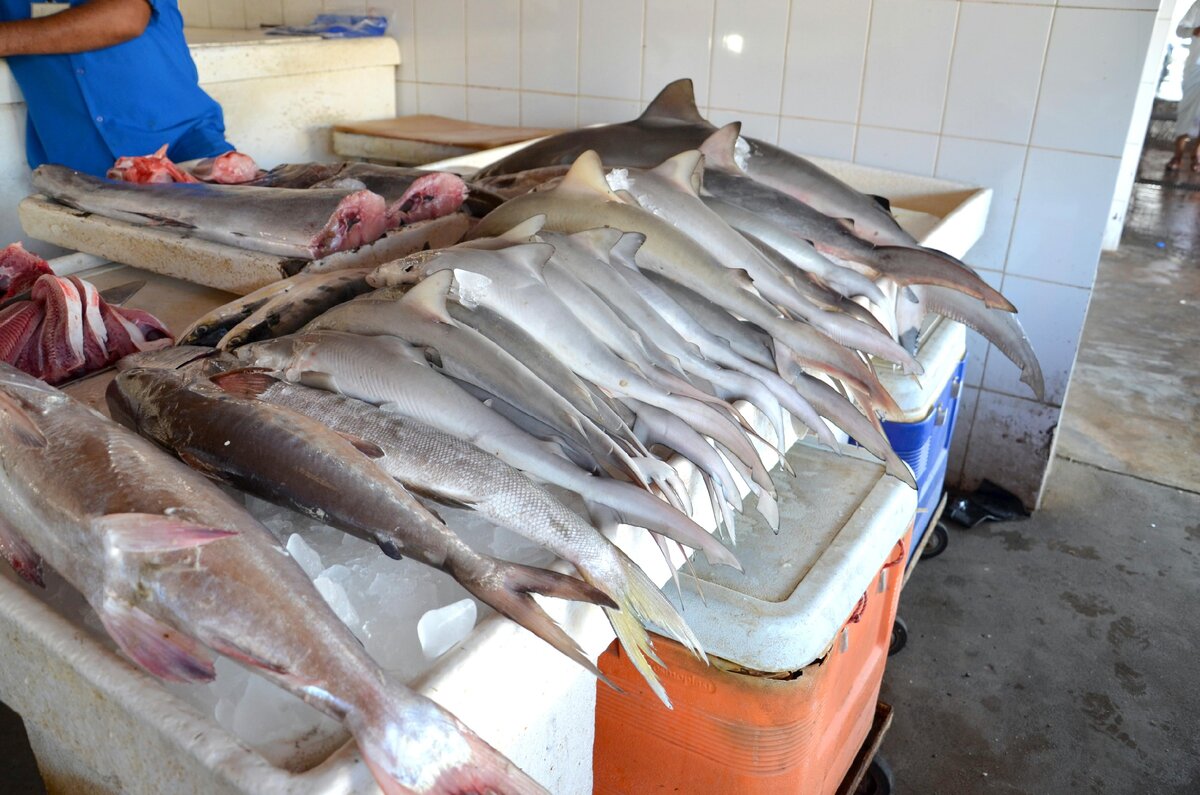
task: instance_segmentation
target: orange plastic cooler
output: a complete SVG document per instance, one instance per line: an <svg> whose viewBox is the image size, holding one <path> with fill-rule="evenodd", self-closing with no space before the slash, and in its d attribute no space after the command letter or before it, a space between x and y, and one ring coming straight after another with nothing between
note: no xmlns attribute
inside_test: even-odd
<svg viewBox="0 0 1200 795"><path fill-rule="evenodd" d="M800 445L789 456L798 478L779 478L784 522L778 537L757 522L739 528L737 551L747 574L711 568L698 559L694 577L681 574L682 608L710 656L707 666L671 640L655 636L656 648L668 669L659 671L675 709L663 707L614 643L600 658L600 668L622 692L598 685L594 755L594 793L629 795L654 792L819 795L836 791L868 733L874 713L895 615L916 499L915 492L883 474L881 466L861 456L837 456Z"/></svg>

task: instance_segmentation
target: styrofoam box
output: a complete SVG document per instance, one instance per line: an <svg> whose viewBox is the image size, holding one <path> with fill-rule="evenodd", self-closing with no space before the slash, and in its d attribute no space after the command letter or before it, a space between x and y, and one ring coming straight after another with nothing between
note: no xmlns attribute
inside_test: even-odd
<svg viewBox="0 0 1200 795"><path fill-rule="evenodd" d="M191 792L222 793L342 793L375 791L353 747L348 745L303 774L276 768L109 649L93 633L54 612L35 594L6 573L0 575L0 698L23 715L41 768L50 785L65 791L142 793ZM445 706L553 793L590 793L596 683L592 676L510 621L493 614L411 686ZM899 218L925 242L961 256L982 233L992 191L939 180L910 177L849 164L820 161L840 177L867 191L894 196ZM543 603L594 661L614 637L600 609L549 600ZM614 538L661 586L671 575L647 532L622 526ZM715 525L699 476L688 462L678 462L682 477L695 494L696 520L710 529ZM840 597L825 604L836 622L848 614L859 594L843 588ZM494 150L454 161L460 167L480 166L503 154ZM768 431L762 417L745 405L742 409L761 431ZM763 450L768 464L775 464L775 455Z"/></svg>

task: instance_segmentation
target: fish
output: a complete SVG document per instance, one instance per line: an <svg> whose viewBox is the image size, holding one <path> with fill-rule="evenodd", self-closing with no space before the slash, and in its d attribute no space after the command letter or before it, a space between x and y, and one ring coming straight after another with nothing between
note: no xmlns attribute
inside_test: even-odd
<svg viewBox="0 0 1200 795"><path fill-rule="evenodd" d="M577 374L614 394L630 397L669 410L715 440L750 469L756 489L774 498L775 488L765 464L741 428L729 417L739 415L725 403L728 414L671 386L671 382L635 367L610 350L549 290L540 273L554 252L548 244L529 244L493 251L454 249L428 256L381 265L368 279L380 287L411 283L439 270L451 269L454 273L455 296L460 303L485 305L519 325L542 342Z"/></svg>
<svg viewBox="0 0 1200 795"><path fill-rule="evenodd" d="M613 606L611 599L590 585L569 576L492 558L475 552L374 461L385 455L377 445L359 438L340 435L320 422L298 412L224 391L217 381L180 370L129 369L117 374L106 395L112 415L173 452L197 471L298 511L378 545L391 558L407 557L446 572L477 598L518 623L591 672L598 672L574 641L533 600L532 593Z"/></svg>
<svg viewBox="0 0 1200 795"><path fill-rule="evenodd" d="M474 384L539 419L564 437L572 440L595 456L595 461L611 475L646 482L645 475L617 444L570 403L508 352L471 328L459 325L446 311L446 296L453 278L449 272L432 275L410 290L385 288L332 308L307 324L303 331L335 330L364 335L393 335L419 348L430 363L451 377Z"/></svg>
<svg viewBox="0 0 1200 795"><path fill-rule="evenodd" d="M232 329L276 296L301 288L313 281L313 277L306 273L301 273L271 282L245 295L239 296L228 302L207 312L186 328L178 337L178 344L213 347Z"/></svg>
<svg viewBox="0 0 1200 795"><path fill-rule="evenodd" d="M714 198L705 203L727 222L777 248L782 247L779 234L769 232L768 223L799 239L810 242L821 254L837 256L840 260L868 266L874 279L884 275L901 285L934 284L954 289L985 301L989 306L1015 312L1015 307L970 268L952 257L934 249L906 246L877 246L860 239L841 223L812 209L795 198L743 176L731 175L717 169L705 169L702 192ZM740 208L746 214L735 214L728 209L730 204ZM758 219L751 225L747 224L746 217Z"/></svg>
<svg viewBox="0 0 1200 795"><path fill-rule="evenodd" d="M745 270L756 289L768 301L828 333L828 328L823 328L813 321L819 316L797 291L788 277L748 241L722 220L719 215L703 203L693 181L701 167L702 156L699 150L689 150L665 161L651 170L619 169L610 172L607 178L610 187L617 191L628 191L642 206L671 219L671 223L702 245L715 257L729 267ZM923 368L911 355L888 336L868 326L856 331L843 324L839 329L838 342L902 365L906 373L921 374Z"/></svg>
<svg viewBox="0 0 1200 795"><path fill-rule="evenodd" d="M163 225L205 240L275 255L309 260L372 243L386 232L385 203L381 196L364 190L292 190L206 184L135 185L121 182L109 182L58 165L43 165L34 170L32 180L34 188L56 202L86 212L139 225Z"/></svg>
<svg viewBox="0 0 1200 795"><path fill-rule="evenodd" d="M54 274L48 263L40 257L25 250L21 242L15 242L0 250L0 302L5 302L28 291L41 275Z"/></svg>
<svg viewBox="0 0 1200 795"><path fill-rule="evenodd" d="M684 78L666 85L636 120L569 131L540 140L478 171L474 178L488 184L493 177L547 167L569 165L587 150L597 151L604 162L616 166L650 168L680 152L700 147L718 128L702 117L696 104L691 80ZM881 201L856 190L806 159L755 138L743 137L740 155L743 169L755 179L791 194L828 217L852 219L856 232L873 243L883 245L911 245L916 242L899 225Z"/></svg>
<svg viewBox="0 0 1200 795"><path fill-rule="evenodd" d="M215 157L196 160L182 164L190 175L200 181L221 184L243 184L251 182L264 173L250 155L235 151L229 151Z"/></svg>
<svg viewBox="0 0 1200 795"><path fill-rule="evenodd" d="M682 618L640 568L597 530L516 469L471 444L429 426L348 397L282 381L262 372L239 370L214 376L222 389L299 412L321 422L336 431L378 445L385 455L376 462L411 492L436 505L466 510L537 542L576 567L583 579L610 597L617 608L603 608L620 641L656 694L669 706L669 701L656 674L646 661L653 653L653 644L641 624L649 621L703 658L702 646Z"/></svg>
<svg viewBox="0 0 1200 795"><path fill-rule="evenodd" d="M331 610L302 571L264 527L205 477L176 461L149 442L40 381L0 363L0 550L22 577L38 585L47 566L58 573L87 599L122 652L151 674L166 680L200 682L214 679L213 651L229 656L343 724L352 736L383 792L452 795L477 792L538 793L545 791L439 705L387 678Z"/></svg>
<svg viewBox="0 0 1200 795"><path fill-rule="evenodd" d="M543 447L541 443L434 371L417 351L399 339L388 337L362 337L342 332L321 331L243 346L234 352L246 366L266 368L290 381L356 398L433 427L471 443L529 475L577 493L589 501L608 505L621 512L627 521L702 550L710 561L740 568L735 556L690 518L645 491L625 482L591 476Z"/></svg>
<svg viewBox="0 0 1200 795"><path fill-rule="evenodd" d="M303 273L289 278L289 287L281 292L277 292L222 336L216 344L219 349L234 348L246 343L285 335L299 329L323 312L371 290L366 278L372 269L347 269L309 274Z"/></svg>

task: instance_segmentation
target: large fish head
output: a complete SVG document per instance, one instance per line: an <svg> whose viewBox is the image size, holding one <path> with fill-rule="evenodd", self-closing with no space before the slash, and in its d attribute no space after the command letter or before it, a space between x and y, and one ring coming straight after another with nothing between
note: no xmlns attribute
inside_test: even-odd
<svg viewBox="0 0 1200 795"><path fill-rule="evenodd" d="M112 418L123 425L151 437L157 437L156 431L162 418L159 412L160 401L163 396L182 387L185 380L184 374L174 370L142 368L121 371L106 389L106 401Z"/></svg>

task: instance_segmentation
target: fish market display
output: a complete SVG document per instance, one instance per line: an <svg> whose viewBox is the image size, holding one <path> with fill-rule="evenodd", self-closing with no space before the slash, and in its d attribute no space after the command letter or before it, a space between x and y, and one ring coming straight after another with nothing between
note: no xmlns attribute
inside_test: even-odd
<svg viewBox="0 0 1200 795"><path fill-rule="evenodd" d="M111 305L102 298L92 284L74 276L64 278L54 275L44 261L25 253L18 243L8 248L4 263L13 287L26 284L33 277L32 287L13 296L0 311L0 359L29 374L55 384L104 368L128 354L170 346L174 340L164 325L147 312Z"/></svg>
<svg viewBox="0 0 1200 795"><path fill-rule="evenodd" d="M465 241L365 268L300 273L213 309L182 333L178 347L129 356L108 394L111 412L200 472L376 545L383 563L402 555L448 574L473 596L532 632L595 675L595 664L530 594L559 597L602 609L624 651L662 701L670 705L648 629L670 636L704 660L695 635L643 571L609 539L621 523L648 534L674 571L681 552L700 550L710 562L738 568L735 525L750 504L781 534L777 484L794 474L782 454L799 433L837 451L841 430L881 462L884 473L916 489L913 471L890 449L880 418L899 409L876 370L889 367L918 378L917 336L930 312L979 330L1021 368L1023 381L1040 396L1042 373L1009 301L958 258L920 245L893 218L884 199L863 195L802 158L740 134L739 123L717 128L699 116L688 81L677 81L633 121L553 135L487 167L468 184L454 174L349 163L286 165L255 176L250 185L122 185L44 166L35 172L36 187L62 203L122 220L176 226L197 237L308 259L371 241L387 227L465 210L477 217ZM42 324L66 350L87 352L97 325L69 299L76 283L43 275L33 293L48 306ZM461 517L522 536L562 561L557 572L485 554L452 529ZM207 566L226 564L206 550L268 543L246 518L228 519L223 497L191 521L215 533L201 537ZM466 749L450 766L455 782L473 754L486 761L476 788L518 793L529 788L457 724L446 723L447 743ZM38 436L25 404L2 398L0 414L20 449L0 455L35 455ZM290 574L262 579L272 601L295 611L312 588ZM344 721L370 759L377 760L382 711L364 728L352 700ZM156 569L143 575L166 578L156 597L183 604L197 583ZM190 603L158 615L180 633L199 619ZM157 638L125 634L131 655L146 654ZM304 622L288 619L281 649ZM155 514L155 507L123 506L121 513ZM323 639L337 646L346 633L321 630ZM438 756L420 781L436 781ZM197 475L177 488L199 489Z"/></svg>
<svg viewBox="0 0 1200 795"><path fill-rule="evenodd" d="M542 792L538 786L436 704L385 678L270 534L238 505L200 474L169 459L154 446L47 385L0 364L0 509L4 555L27 581L40 583L44 566L50 566L84 595L121 649L147 671L168 680L204 681L214 677L214 652L231 657L345 724L385 793Z"/></svg>
<svg viewBox="0 0 1200 795"><path fill-rule="evenodd" d="M167 225L196 237L279 256L313 259L364 245L377 239L387 230L386 207L383 197L366 190L330 189L292 190L209 184L155 184L139 185L101 180L61 166L43 165L34 170L33 186L50 198L70 207L138 225Z"/></svg>

